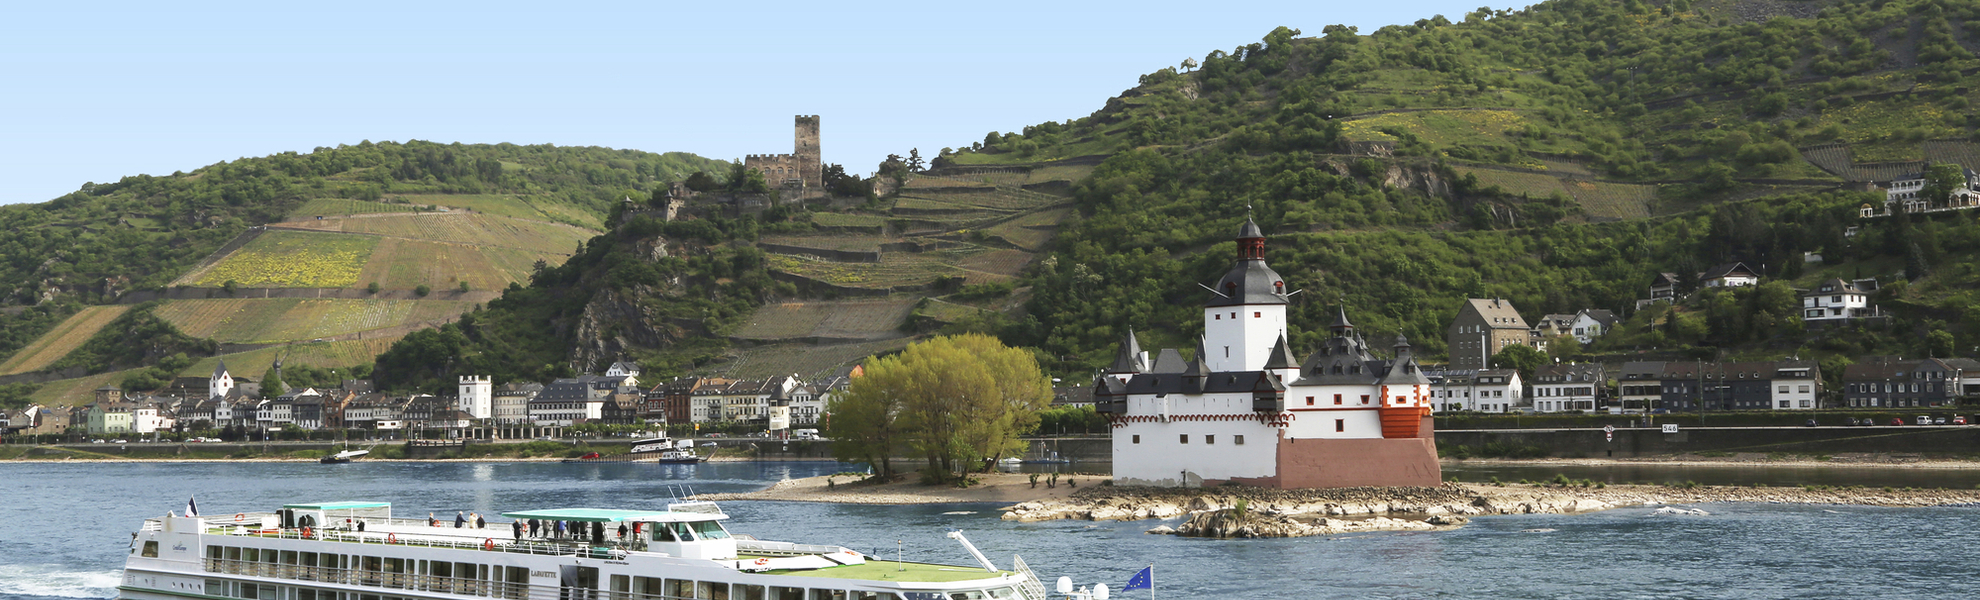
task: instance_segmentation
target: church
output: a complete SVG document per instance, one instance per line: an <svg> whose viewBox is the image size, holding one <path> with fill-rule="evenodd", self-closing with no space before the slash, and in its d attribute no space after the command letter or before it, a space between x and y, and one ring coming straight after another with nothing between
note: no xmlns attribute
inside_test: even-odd
<svg viewBox="0 0 1980 600"><path fill-rule="evenodd" d="M1293 292L1264 259L1265 237L1257 224L1248 218L1237 234L1238 255L1231 268L1209 290L1203 306L1204 331L1190 360L1174 349L1162 350L1152 361L1129 330L1112 365L1094 381L1095 407L1111 421L1114 480L1117 484L1180 487L1214 486L1228 482L1275 488L1312 488L1366 486L1437 486L1442 482L1433 435L1430 380L1422 373L1405 338L1398 336L1390 359L1378 358L1342 310L1337 314L1321 347L1303 361L1297 361L1288 345L1287 312Z"/></svg>

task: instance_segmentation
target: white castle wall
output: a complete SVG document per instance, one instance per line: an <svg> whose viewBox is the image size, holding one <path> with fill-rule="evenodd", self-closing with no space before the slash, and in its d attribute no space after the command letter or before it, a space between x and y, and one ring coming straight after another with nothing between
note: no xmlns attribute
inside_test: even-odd
<svg viewBox="0 0 1980 600"><path fill-rule="evenodd" d="M1284 304L1208 307L1204 308L1205 350L1209 355L1209 367L1212 372L1245 372L1262 370L1282 333L1288 331Z"/></svg>
<svg viewBox="0 0 1980 600"><path fill-rule="evenodd" d="M1259 423L1252 412L1249 394L1215 394L1192 399L1172 394L1164 398L1141 396L1128 399L1130 415L1168 415L1169 421L1135 422L1114 429L1112 441L1114 479L1118 485L1199 486L1203 478L1218 479L1270 477L1276 473L1277 429ZM1181 442L1182 434L1190 436L1187 445ZM1239 434L1245 437L1244 444L1236 444ZM1203 416L1223 417L1215 419L1191 419ZM1214 443L1206 443L1206 436L1214 436Z"/></svg>

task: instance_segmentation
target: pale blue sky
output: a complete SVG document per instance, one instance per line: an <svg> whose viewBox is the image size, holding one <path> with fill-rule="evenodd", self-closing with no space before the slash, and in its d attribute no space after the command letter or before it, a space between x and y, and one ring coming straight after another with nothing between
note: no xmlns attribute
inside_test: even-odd
<svg viewBox="0 0 1980 600"><path fill-rule="evenodd" d="M821 114L824 159L865 174L886 154L967 145L987 132L1088 115L1149 71L1258 40L1275 26L1288 25L1316 36L1324 24L1355 24L1364 32L1441 13L1456 21L1481 2L1399 0L1387 2L1234 2L1144 3L1004 2L845 4L830 2L476 2L192 3L16 2L0 13L0 203L45 202L90 181L105 182L138 173L161 175L232 159L374 140L580 145L690 152L721 159L790 151L792 115Z"/></svg>

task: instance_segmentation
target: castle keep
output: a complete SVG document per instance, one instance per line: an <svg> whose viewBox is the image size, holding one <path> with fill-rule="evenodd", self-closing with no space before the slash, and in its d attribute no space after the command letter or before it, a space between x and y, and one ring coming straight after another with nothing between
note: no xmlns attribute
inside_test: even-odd
<svg viewBox="0 0 1980 600"><path fill-rule="evenodd" d="M797 115L795 119L795 135L794 152L790 154L758 155L746 155L744 162L745 167L761 172L769 185L784 192L786 199L792 198L792 191L798 199L823 194L819 123L819 117L815 115Z"/></svg>
<svg viewBox="0 0 1980 600"><path fill-rule="evenodd" d="M1378 358L1342 310L1329 327L1330 338L1303 362L1294 357L1287 340L1287 309L1292 292L1264 260L1265 235L1249 218L1238 232L1239 257L1208 294L1203 305L1204 333L1192 358L1185 360L1175 349L1164 350L1151 362L1130 330L1114 363L1094 383L1095 408L1113 424L1112 451L1115 481L1119 484L1194 487L1230 482L1278 488L1441 485L1431 416L1431 382L1415 362L1408 342L1399 335L1391 358Z"/></svg>

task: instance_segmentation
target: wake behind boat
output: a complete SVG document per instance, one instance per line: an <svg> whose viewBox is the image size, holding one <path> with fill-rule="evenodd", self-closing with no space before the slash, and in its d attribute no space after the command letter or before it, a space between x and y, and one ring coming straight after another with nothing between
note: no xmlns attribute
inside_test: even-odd
<svg viewBox="0 0 1980 600"><path fill-rule="evenodd" d="M458 528L443 520L395 518L386 502L338 502L289 504L270 512L245 512L219 517L169 515L147 519L133 536L118 596L125 599L438 600L493 598L520 600L616 599L849 600L1046 600L1045 589L1019 556L1013 556L1011 570L999 569L958 532L949 532L981 566L967 566L889 561L839 546L762 540L730 533L722 523L730 518L711 502L670 503L664 511L569 508L504 512L511 522Z"/></svg>

